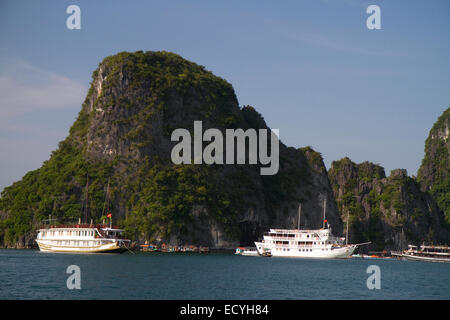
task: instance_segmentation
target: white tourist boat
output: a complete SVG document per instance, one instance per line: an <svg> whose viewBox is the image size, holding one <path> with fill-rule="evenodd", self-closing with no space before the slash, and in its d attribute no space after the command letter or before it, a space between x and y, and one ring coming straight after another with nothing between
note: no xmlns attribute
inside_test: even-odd
<svg viewBox="0 0 450 320"><path fill-rule="evenodd" d="M322 229L304 230L300 228L300 220L301 204L299 208L299 220L297 229L270 229L270 231L265 233L261 242L254 242L258 251L262 256L266 252L270 252L273 257L287 257L310 258L349 258L357 247L369 243L357 244L347 244L348 232L346 237L336 237L332 235L332 232L325 218L325 212L326 202L324 205L324 220Z"/></svg>
<svg viewBox="0 0 450 320"><path fill-rule="evenodd" d="M112 228L112 213L107 213L109 210L108 206L109 198L109 181L107 186L104 209L103 209L110 221L109 226L104 223L100 225L94 225L91 219L91 224L87 224L88 216L88 194L89 180L87 178L85 202L85 223L81 225L81 217L76 225L51 225L51 215L49 221L50 225L48 227L39 229L36 240L40 250L44 252L71 253L104 253L123 252L129 249L131 241L122 236L123 230L116 227Z"/></svg>
<svg viewBox="0 0 450 320"><path fill-rule="evenodd" d="M122 237L123 229L113 228L104 225L74 225L72 226L58 226L41 229L38 232L36 241L41 251L47 252L70 253L92 253L121 252L129 250L130 240L126 239Z"/></svg>
<svg viewBox="0 0 450 320"><path fill-rule="evenodd" d="M414 245L408 245L408 249L401 252L397 252L393 251L391 253L392 256L402 259L417 261L442 262L450 262L450 246L430 246L424 245L420 246L420 248Z"/></svg>
<svg viewBox="0 0 450 320"><path fill-rule="evenodd" d="M282 229L270 229L270 231L264 234L264 240L260 242L255 242L258 251L261 255L266 251L270 251L273 257L292 257L315 258L348 258L351 256L358 245L356 244L345 245L345 238L334 237L331 233L331 228L324 228L326 229L310 230Z"/></svg>

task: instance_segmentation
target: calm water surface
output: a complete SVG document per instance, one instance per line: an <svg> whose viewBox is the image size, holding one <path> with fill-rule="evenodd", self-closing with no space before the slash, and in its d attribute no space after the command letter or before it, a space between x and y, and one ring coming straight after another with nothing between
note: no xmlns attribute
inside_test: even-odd
<svg viewBox="0 0 450 320"><path fill-rule="evenodd" d="M1 249L0 254L0 299L208 299L400 299L450 299L450 264L391 260L363 260L359 259L339 260L323 260L280 258L244 257L227 254L184 254L140 253L79 255L46 253L34 250L11 250ZM81 270L81 290L69 290L66 285L67 277L66 270L69 265L78 265ZM369 290L366 285L367 278L371 275L366 272L368 265L379 265L381 272L381 290Z"/></svg>

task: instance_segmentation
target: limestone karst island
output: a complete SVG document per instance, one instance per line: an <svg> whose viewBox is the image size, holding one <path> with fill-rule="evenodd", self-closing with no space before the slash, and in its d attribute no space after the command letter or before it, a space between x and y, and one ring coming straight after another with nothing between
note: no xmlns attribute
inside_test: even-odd
<svg viewBox="0 0 450 320"><path fill-rule="evenodd" d="M309 147L295 148L279 143L279 171L273 175L260 175L261 164L174 164L171 160L171 152L176 142L171 140L171 133L178 128L185 128L194 134L194 121L202 121L203 130L218 128L225 135L225 129L269 129L257 106L240 106L232 85L199 65L170 52L139 52L122 52L104 59L93 73L91 85L77 118L70 128L68 136L39 168L29 172L20 180L2 190L0 201L0 246L11 248L36 248L36 232L45 223L72 224L80 222L98 224L111 222L123 231L123 236L136 246L157 243L172 247L190 245L212 249L234 249L240 246L253 246L268 229L320 229L323 225L323 214L336 235L346 237L353 243L370 243L360 249L366 251L403 250L410 244L446 245L450 238L450 183L448 158L450 150L450 108L445 109L425 138L425 154L416 178L400 168L387 173L382 166L369 162L356 163L347 157L333 162L327 171L319 150ZM301 222L298 216L301 203Z"/></svg>

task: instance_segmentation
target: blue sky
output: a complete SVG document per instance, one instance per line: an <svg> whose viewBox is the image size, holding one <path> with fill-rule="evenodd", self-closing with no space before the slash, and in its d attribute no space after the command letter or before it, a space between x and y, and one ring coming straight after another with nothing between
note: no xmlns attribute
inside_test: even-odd
<svg viewBox="0 0 450 320"><path fill-rule="evenodd" d="M103 58L121 51L164 50L175 52L226 79L234 86L240 105L252 104L264 117L270 127L279 129L282 141L289 146L299 147L309 145L321 153L328 169L332 161L347 156L357 163L367 160L384 165L387 174L394 168L406 168L411 175L415 175L423 157L424 142L433 123L450 104L450 1L353 1L349 0L323 1L224 1L15 1L3 0L0 4L0 190L18 180L28 171L38 168L66 136L80 109L88 88L92 72ZM81 7L81 30L69 30L66 26L66 9L71 3ZM366 26L366 9L371 3L381 7L381 30L369 30Z"/></svg>

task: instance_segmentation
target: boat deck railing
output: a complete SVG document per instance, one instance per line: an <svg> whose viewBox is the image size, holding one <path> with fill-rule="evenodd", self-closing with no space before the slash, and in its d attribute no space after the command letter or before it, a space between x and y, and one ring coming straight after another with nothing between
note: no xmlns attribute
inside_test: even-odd
<svg viewBox="0 0 450 320"><path fill-rule="evenodd" d="M439 252L423 251L411 250L413 251L408 251L405 253L412 253L420 255L431 255L446 256L450 256L450 253L448 252Z"/></svg>
<svg viewBox="0 0 450 320"><path fill-rule="evenodd" d="M65 224L51 225L47 225L43 224L45 225L41 225L41 229L45 229L64 228L95 228L100 229L104 228L108 228L111 226L108 224ZM121 229L117 226L112 226L112 229Z"/></svg>
<svg viewBox="0 0 450 320"><path fill-rule="evenodd" d="M272 240L277 241L290 241L288 240L295 241L306 241L304 240L313 241L327 241L324 239L329 239L327 238L323 239L323 240L319 237L311 237L307 238L301 237L286 237L270 236Z"/></svg>

